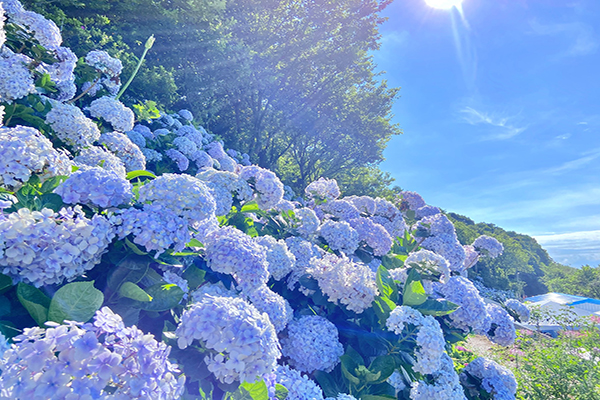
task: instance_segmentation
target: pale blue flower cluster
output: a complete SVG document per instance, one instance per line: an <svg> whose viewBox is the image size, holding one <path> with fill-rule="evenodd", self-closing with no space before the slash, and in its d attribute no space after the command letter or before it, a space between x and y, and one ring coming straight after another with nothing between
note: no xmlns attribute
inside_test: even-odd
<svg viewBox="0 0 600 400"><path fill-rule="evenodd" d="M20 2L16 0L11 0L3 2L10 22L20 25L33 34L35 38L41 45L47 49L53 50L59 47L62 42L62 38L59 27L53 22L34 12L25 10Z"/></svg>
<svg viewBox="0 0 600 400"><path fill-rule="evenodd" d="M7 215L0 222L0 266L3 267L2 273L11 277L14 283L24 281L38 287L44 285L61 283L65 280L71 280L89 270L99 263L103 254L114 237L114 232L108 220L100 215L94 215L90 220L85 216L79 205L73 208L63 208L58 214L46 208L38 212L23 208Z"/></svg>
<svg viewBox="0 0 600 400"><path fill-rule="evenodd" d="M184 349L191 345L195 340L199 340L206 348L215 351L203 358L209 369L221 382L231 383L235 381L246 381L251 383L274 370L277 360L281 355L275 329L266 314L262 314L253 306L241 298L224 297L205 295L200 302L194 303L182 314L180 322L175 331L179 348Z"/></svg>
<svg viewBox="0 0 600 400"><path fill-rule="evenodd" d="M150 202L155 205L160 205L166 209L168 209L192 223L202 221L206 219L213 218L215 214L216 204L209 188L200 180L194 177L183 174L163 174L141 187L139 191L139 201L142 203Z"/></svg>
<svg viewBox="0 0 600 400"><path fill-rule="evenodd" d="M283 355L289 358L290 365L300 371L311 373L316 370L321 370L329 372L340 362L340 357L345 353L342 345L339 341L339 334L336 326L325 318L315 315L310 316L303 316L289 323L288 328L287 337L281 339L282 351Z"/></svg>
<svg viewBox="0 0 600 400"><path fill-rule="evenodd" d="M463 247L458 240L455 229L451 221L444 214L435 214L435 215L423 218L418 224L419 227L425 227L430 235L422 242L422 247L432 251L442 256L448 260L450 269L454 271L460 271L463 267L466 255Z"/></svg>
<svg viewBox="0 0 600 400"><path fill-rule="evenodd" d="M415 211L422 207L426 206L426 204L422 197L418 193L411 191L403 191L400 195L401 199L406 202L410 210Z"/></svg>
<svg viewBox="0 0 600 400"><path fill-rule="evenodd" d="M88 53L85 58L85 62L89 65L103 73L113 78L117 77L121 74L123 67L122 63L119 59L111 57L106 51L93 50Z"/></svg>
<svg viewBox="0 0 600 400"><path fill-rule="evenodd" d="M374 222L369 218L361 217L347 221L351 226L351 227L357 231L360 241L365 243L372 249L374 256L383 256L389 252L393 244L393 240L386 229L381 225Z"/></svg>
<svg viewBox="0 0 600 400"><path fill-rule="evenodd" d="M514 324L514 320L508 313L508 312L499 306L494 304L489 304L486 306L487 312L491 319L491 326L486 335L491 341L502 346L508 346L514 343L516 337L516 333Z"/></svg>
<svg viewBox="0 0 600 400"><path fill-rule="evenodd" d="M78 59L76 55L68 48L63 47L59 47L53 50L58 62L51 64L42 63L35 69L41 73L45 73L49 74L51 79L55 84L57 89L57 93L49 93L48 95L60 101L66 101L71 99L76 95L77 88L74 82L75 78L74 71L76 67Z"/></svg>
<svg viewBox="0 0 600 400"><path fill-rule="evenodd" d="M68 145L78 149L91 146L94 142L100 138L100 131L94 122L85 116L81 110L76 106L51 100L52 108L46 116L46 121L56 133L57 137Z"/></svg>
<svg viewBox="0 0 600 400"><path fill-rule="evenodd" d="M91 204L103 208L119 206L130 202L133 198L132 187L131 183L114 172L98 167L90 167L75 172L65 181L54 190L54 193L60 195L64 202L70 204Z"/></svg>
<svg viewBox="0 0 600 400"><path fill-rule="evenodd" d="M320 225L320 221L316 214L312 209L305 207L297 209L294 210L295 216L299 219L300 223L298 227L298 232L302 235L310 235L316 232Z"/></svg>
<svg viewBox="0 0 600 400"><path fill-rule="evenodd" d="M276 382L284 386L288 389L288 394L285 400L323 400L323 393L318 385L304 374L286 365L277 365L275 369Z"/></svg>
<svg viewBox="0 0 600 400"><path fill-rule="evenodd" d="M212 232L208 235L205 242L206 250L206 257L208 265L211 269L217 272L233 275L241 289L246 291L250 291L266 283L269 275L268 268L266 249L262 246L255 242L247 235L233 227L225 227Z"/></svg>
<svg viewBox="0 0 600 400"><path fill-rule="evenodd" d="M323 212L330 214L334 217L346 221L352 219L356 219L360 217L360 213L356 207L351 203L345 200L339 200L330 200L326 202L319 207Z"/></svg>
<svg viewBox="0 0 600 400"><path fill-rule="evenodd" d="M143 151L146 145L146 138L138 131L134 129L127 132L126 133L127 137Z"/></svg>
<svg viewBox="0 0 600 400"><path fill-rule="evenodd" d="M132 130L134 125L135 116L132 110L124 106L121 102L110 96L104 96L93 101L87 108L91 115L96 118L101 118L110 123L114 130L121 132L126 132Z"/></svg>
<svg viewBox="0 0 600 400"><path fill-rule="evenodd" d="M15 343L5 354L0 363L1 399L27 399L36 400L59 399L79 400L96 399L153 399L176 400L183 394L185 378L169 360L170 347L135 327L125 327L120 317L112 312L107 306L96 312L94 324L66 321L62 324L48 323L49 329L25 328L24 333L12 339Z"/></svg>
<svg viewBox="0 0 600 400"><path fill-rule="evenodd" d="M355 263L345 257L338 257L333 254L327 254L321 259L316 259L312 268L309 268L307 272L318 281L319 287L323 293L327 296L329 301L335 304L342 304L349 310L353 311L359 314L370 307L374 299L379 293L375 280L375 273L366 265L362 263Z"/></svg>
<svg viewBox="0 0 600 400"><path fill-rule="evenodd" d="M16 54L6 57L0 57L0 102L6 102L10 104L14 100L22 98L35 91L34 81L32 73L27 66L33 61L28 57L21 54Z"/></svg>
<svg viewBox="0 0 600 400"><path fill-rule="evenodd" d="M276 280L281 280L294 269L296 261L294 254L290 252L285 241L283 240L277 240L271 236L267 235L268 236L261 236L254 238L255 241L266 249L266 260L268 264L268 270L270 275Z"/></svg>
<svg viewBox="0 0 600 400"><path fill-rule="evenodd" d="M514 400L516 397L517 383L513 373L508 369L491 360L479 357L468 364L464 369L462 374L467 373L476 378L482 380L482 386L488 393L492 395L492 399L497 400Z"/></svg>
<svg viewBox="0 0 600 400"><path fill-rule="evenodd" d="M0 46L1 48L4 44L6 40L6 35L4 31L5 12L3 7L1 3L0 5Z"/></svg>
<svg viewBox="0 0 600 400"><path fill-rule="evenodd" d="M353 253L358 248L359 242L359 234L350 224L344 221L339 222L331 220L327 220L320 226L319 231L320 236L324 239L332 250L338 250L343 253L348 255Z"/></svg>
<svg viewBox="0 0 600 400"><path fill-rule="evenodd" d="M175 162L180 172L186 171L189 167L189 160L184 154L179 151L175 149L168 149L165 153L165 155Z"/></svg>
<svg viewBox="0 0 600 400"><path fill-rule="evenodd" d="M526 305L515 299L509 299L505 302L505 306L517 314L520 322L527 322L530 317L530 310Z"/></svg>
<svg viewBox="0 0 600 400"><path fill-rule="evenodd" d="M188 122L193 120L193 115L189 110L183 109L181 110L179 110L178 114L184 119L188 121Z"/></svg>
<svg viewBox="0 0 600 400"><path fill-rule="evenodd" d="M67 155L63 152L54 149L51 142L36 129L29 127L17 126L9 128L0 126L0 186L13 190L18 190L24 183L28 181L32 174L37 174L42 181L50 177L70 174L72 164Z"/></svg>
<svg viewBox="0 0 600 400"><path fill-rule="evenodd" d="M478 291L468 279L461 276L452 276L446 284L441 285L437 285L437 290L444 298L461 306L460 308L449 315L450 320L454 326L466 332L473 330L477 332L486 332L490 329L491 319L487 312L485 303Z"/></svg>
<svg viewBox="0 0 600 400"><path fill-rule="evenodd" d="M284 330L288 324L293 318L293 311L288 301L276 292L274 292L265 285L262 285L257 288L246 293L247 298L256 308L259 312L267 314L277 333Z"/></svg>
<svg viewBox="0 0 600 400"><path fill-rule="evenodd" d="M408 267L414 263L419 264L422 269L431 273L440 274L440 282L445 283L450 279L450 271L448 261L443 257L437 254L427 250L420 250L410 254L403 264Z"/></svg>
<svg viewBox="0 0 600 400"><path fill-rule="evenodd" d="M368 215L374 215L376 211L377 207L377 203L375 199L371 197L367 196L351 196L343 198L352 204L359 212L364 213Z"/></svg>
<svg viewBox="0 0 600 400"><path fill-rule="evenodd" d="M288 278L287 285L290 289L294 289L300 278L301 277L306 274L311 267L311 262L322 257L325 252L319 247L313 243L299 237L290 237L285 240L289 250L294 256L296 260L294 268Z"/></svg>
<svg viewBox="0 0 600 400"><path fill-rule="evenodd" d="M504 249L502 244L496 239L492 237L485 235L481 235L471 244L478 252L484 256L487 256L491 258L495 258L502 254Z"/></svg>
<svg viewBox="0 0 600 400"><path fill-rule="evenodd" d="M95 146L91 146L80 151L79 155L73 159L75 166L82 167L88 166L93 167L100 167L110 171L114 172L121 177L126 177L126 169L122 160L110 152L106 151L101 147Z"/></svg>
<svg viewBox="0 0 600 400"><path fill-rule="evenodd" d="M110 218L111 222L115 227L118 237L122 239L132 234L134 243L144 247L147 252L156 251L156 258L165 251L171 248L176 251L182 251L191 238L188 222L183 218L176 214L170 209L158 204L145 204L142 209L130 208L112 214Z"/></svg>
<svg viewBox="0 0 600 400"><path fill-rule="evenodd" d="M218 171L211 168L207 168L196 175L197 178L201 180L211 189L216 202L216 209L215 214L218 216L225 215L231 211L234 196L240 201L247 201L251 199L253 195L252 189L246 181L234 173L225 171Z"/></svg>
<svg viewBox="0 0 600 400"><path fill-rule="evenodd" d="M324 399L327 400L357 400L355 397L349 394L341 393L340 393L335 397L331 397Z"/></svg>
<svg viewBox="0 0 600 400"><path fill-rule="evenodd" d="M432 375L434 379L434 383L428 383L422 380L413 382L410 393L410 399L415 400L468 400L460 383L459 377L455 371L453 361L447 354L443 354L441 358L441 366L439 370L435 371Z"/></svg>
<svg viewBox="0 0 600 400"><path fill-rule="evenodd" d="M336 181L333 179L327 179L322 177L317 180L312 182L305 188L305 192L308 197L313 198L319 198L331 200L336 199L341 195L341 193Z"/></svg>
<svg viewBox="0 0 600 400"><path fill-rule="evenodd" d="M266 210L273 208L276 205L283 199L284 189L283 184L279 179L276 174L271 171L255 166L244 166L241 170L239 174L240 177L250 183L254 190L256 195L255 199L261 209Z"/></svg>
<svg viewBox="0 0 600 400"><path fill-rule="evenodd" d="M138 170L144 170L146 167L146 161L144 156L139 147L132 142L125 134L118 132L109 132L101 134L100 142L104 144L108 150L115 154L118 158L122 160L125 166L127 172Z"/></svg>

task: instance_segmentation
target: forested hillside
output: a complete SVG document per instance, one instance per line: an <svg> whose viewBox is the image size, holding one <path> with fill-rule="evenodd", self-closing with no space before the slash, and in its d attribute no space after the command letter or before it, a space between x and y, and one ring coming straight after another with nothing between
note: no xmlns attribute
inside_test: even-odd
<svg viewBox="0 0 600 400"><path fill-rule="evenodd" d="M511 231L507 231L493 224L483 223L476 223L467 217L454 213L447 213L448 217L453 221L459 240L463 244L470 244L474 239L483 234L494 237L504 245L504 253L495 259L481 259L475 267L470 270L470 276L480 276L488 287L513 290L518 294L523 294L530 296L551 291L600 298L600 267L595 268L588 266L578 269L556 263L540 245L532 237Z"/></svg>
<svg viewBox="0 0 600 400"><path fill-rule="evenodd" d="M353 0L294 2L283 0L226 2L222 0L96 1L60 0L56 1L26 0L24 5L53 19L62 30L64 42L80 57L98 46L124 61L124 76L130 75L148 37L154 33L156 42L138 76L122 100L131 107L133 99L144 99L158 102L173 109L188 108L206 129L224 140L226 145L248 154L253 163L277 172L284 182L297 191L321 176L338 179L347 194L390 195L398 190L388 188L393 179L377 167L388 139L402 131L392 121L391 107L399 88L391 88L380 78L368 52L378 48L378 26L384 20L378 15L391 1Z"/></svg>

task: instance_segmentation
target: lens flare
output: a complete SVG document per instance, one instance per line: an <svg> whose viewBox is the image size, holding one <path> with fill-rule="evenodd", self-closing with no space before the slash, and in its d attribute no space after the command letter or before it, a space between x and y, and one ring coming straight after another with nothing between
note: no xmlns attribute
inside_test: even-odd
<svg viewBox="0 0 600 400"><path fill-rule="evenodd" d="M425 0L426 4L431 7L433 8L440 9L451 9L451 8L455 7L460 9L462 2L462 0Z"/></svg>

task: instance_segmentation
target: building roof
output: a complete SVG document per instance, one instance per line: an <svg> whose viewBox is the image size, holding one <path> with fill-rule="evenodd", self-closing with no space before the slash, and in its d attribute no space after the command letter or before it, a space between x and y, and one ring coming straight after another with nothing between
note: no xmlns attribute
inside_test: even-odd
<svg viewBox="0 0 600 400"><path fill-rule="evenodd" d="M576 302L579 302L591 300L600 301L600 300L590 299L585 297L566 294L560 293L552 293L554 292L540 295L529 297L525 299L526 302L537 303L544 301L550 301L565 305L571 305Z"/></svg>

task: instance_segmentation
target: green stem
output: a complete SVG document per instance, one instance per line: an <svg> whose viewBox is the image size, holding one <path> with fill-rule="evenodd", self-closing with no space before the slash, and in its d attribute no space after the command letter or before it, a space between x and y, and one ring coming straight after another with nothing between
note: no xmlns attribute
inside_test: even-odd
<svg viewBox="0 0 600 400"><path fill-rule="evenodd" d="M155 40L154 35L151 35L148 39L145 45L144 51L134 71L126 83L121 89L115 98L115 100L118 100L126 90L129 86L137 74L141 66L148 51L153 45Z"/></svg>

